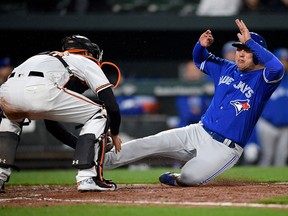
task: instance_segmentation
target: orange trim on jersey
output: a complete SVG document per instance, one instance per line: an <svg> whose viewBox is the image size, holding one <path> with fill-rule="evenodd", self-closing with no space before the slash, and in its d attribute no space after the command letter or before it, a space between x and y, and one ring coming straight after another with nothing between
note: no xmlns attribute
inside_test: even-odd
<svg viewBox="0 0 288 216"><path fill-rule="evenodd" d="M115 85L113 84L114 87L112 88L116 88L119 84L121 80L121 73L119 67L115 64L111 62L102 62L100 66L102 69L102 66L106 64L106 65L110 65L115 67L116 68L118 77Z"/></svg>
<svg viewBox="0 0 288 216"><path fill-rule="evenodd" d="M106 84L105 84L97 88L96 89L97 94L99 90L100 91L102 89L111 85L112 84L108 83Z"/></svg>
<svg viewBox="0 0 288 216"><path fill-rule="evenodd" d="M94 101L87 100L84 98L79 96L79 95L71 93L73 92L63 87L61 87L57 86L58 89L62 90L66 93L70 95L86 102L96 106L104 108L103 107L103 106L99 104L92 102Z"/></svg>

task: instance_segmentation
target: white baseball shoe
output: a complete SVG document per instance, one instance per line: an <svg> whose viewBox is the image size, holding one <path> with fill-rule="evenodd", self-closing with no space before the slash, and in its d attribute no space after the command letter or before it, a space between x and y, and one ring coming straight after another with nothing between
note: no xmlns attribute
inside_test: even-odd
<svg viewBox="0 0 288 216"><path fill-rule="evenodd" d="M78 190L80 192L99 191L114 191L117 189L117 185L111 181L110 180L106 180L102 181L98 180L96 177L93 177L77 182Z"/></svg>

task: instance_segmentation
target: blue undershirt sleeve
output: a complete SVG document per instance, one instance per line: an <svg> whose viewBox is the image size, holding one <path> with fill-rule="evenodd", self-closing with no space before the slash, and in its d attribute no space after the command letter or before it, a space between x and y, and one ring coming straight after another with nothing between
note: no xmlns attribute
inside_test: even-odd
<svg viewBox="0 0 288 216"><path fill-rule="evenodd" d="M197 66L198 68L202 62L206 60L209 56L210 55L208 51L205 47L201 46L200 42L198 41L194 47L192 55L194 62Z"/></svg>
<svg viewBox="0 0 288 216"><path fill-rule="evenodd" d="M265 79L267 79L267 82L274 82L278 81L283 77L284 73L284 68L282 64L277 57L272 54L271 52L264 48L253 40L251 39L249 39L245 44L253 53L261 63L262 64L266 67L265 74Z"/></svg>

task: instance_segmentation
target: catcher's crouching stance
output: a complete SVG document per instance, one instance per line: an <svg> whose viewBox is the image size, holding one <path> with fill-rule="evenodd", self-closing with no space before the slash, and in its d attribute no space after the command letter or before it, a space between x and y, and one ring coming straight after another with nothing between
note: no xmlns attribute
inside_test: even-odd
<svg viewBox="0 0 288 216"><path fill-rule="evenodd" d="M105 157L105 151L107 143L107 131L108 127L106 127L104 132L97 139L94 134L86 134L79 137L75 147L75 151L74 158L72 164L73 167L77 168L82 171L80 175L80 171L76 177L78 189L81 192L95 190L117 190L117 185L113 182L111 180L107 180L103 178L103 164ZM93 178L86 178L87 175L89 175L92 174ZM91 184L94 186L91 188Z"/></svg>
<svg viewBox="0 0 288 216"><path fill-rule="evenodd" d="M95 191L116 190L116 184L103 178L103 174L102 165L104 160L106 140L106 134L109 128L111 133L110 134L117 153L121 150L121 138L118 136L121 119L119 108L113 93L112 88L118 86L119 78L114 83L106 76L101 68L104 64L106 68L109 63L101 62L102 56L102 52L97 45L91 42L88 38L78 35L73 35L63 39L62 44L62 50L64 53L55 52L49 53L43 53L33 56L14 69L7 81L1 85L0 92L0 103L3 113L0 125L0 192L4 192L4 183L8 181L11 174L11 170L14 166L16 151L18 146L24 120L28 119L32 120L41 119L45 120L46 127L55 137L65 143L69 143L75 150L72 166L78 169L77 180L78 191ZM78 123L83 125L78 138L68 132L59 122ZM89 89L98 97L99 101L95 102L81 94Z"/></svg>

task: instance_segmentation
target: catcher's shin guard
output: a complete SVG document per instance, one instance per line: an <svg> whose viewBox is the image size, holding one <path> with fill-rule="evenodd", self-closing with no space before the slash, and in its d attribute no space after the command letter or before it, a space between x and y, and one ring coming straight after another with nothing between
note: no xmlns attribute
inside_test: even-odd
<svg viewBox="0 0 288 216"><path fill-rule="evenodd" d="M15 168L15 164L14 166L15 161L15 157L16 153L19 143L20 140L18 135L12 132L0 132L0 167L8 168L13 167L11 168Z"/></svg>
<svg viewBox="0 0 288 216"><path fill-rule="evenodd" d="M95 164L94 160L95 152L95 143L96 139L94 134L86 134L79 136L76 146L72 164L73 167L80 169L88 169L94 166Z"/></svg>

